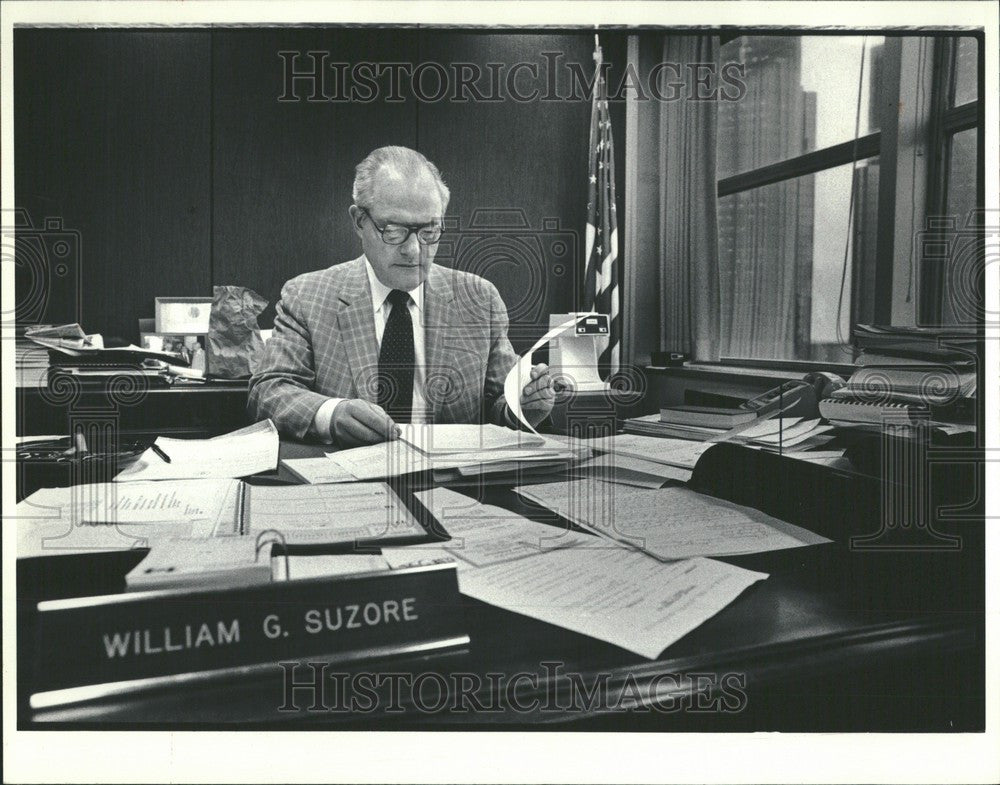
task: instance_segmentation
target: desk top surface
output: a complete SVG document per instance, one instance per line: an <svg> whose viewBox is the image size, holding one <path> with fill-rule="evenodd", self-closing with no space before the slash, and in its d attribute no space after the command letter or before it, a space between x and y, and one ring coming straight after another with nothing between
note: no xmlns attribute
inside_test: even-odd
<svg viewBox="0 0 1000 785"><path fill-rule="evenodd" d="M750 587L731 605L666 649L658 660L650 661L606 643L463 597L466 624L472 643L467 651L435 662L421 661L406 667L485 674L491 672L540 674L535 691L542 695L552 684L545 663L560 663L563 671L593 677L607 673L619 690L626 678L645 680L680 673L738 674L758 685L848 673L869 667L874 663L959 651L964 656L982 646L980 630L983 604L982 549L975 532L966 527L964 548L956 550L891 549L875 552L852 548L846 520L841 536L829 544L724 559L736 565L769 573L769 578ZM116 701L89 712L63 711L44 717L52 722L268 723L338 721L346 719L275 713L282 684L277 672L267 679ZM504 506L542 523L552 523L505 487L458 489L472 497ZM29 567L19 563L19 600L28 600L26 585L43 586L65 571L46 558ZM281 445L282 458L315 456L327 447L286 442ZM487 723L535 724L553 717L517 714L485 717ZM430 727L477 724L481 717L451 716L435 717ZM82 556L75 569L92 577L95 568ZM259 481L280 482L294 479L278 472ZM120 555L137 561L135 554Z"/></svg>

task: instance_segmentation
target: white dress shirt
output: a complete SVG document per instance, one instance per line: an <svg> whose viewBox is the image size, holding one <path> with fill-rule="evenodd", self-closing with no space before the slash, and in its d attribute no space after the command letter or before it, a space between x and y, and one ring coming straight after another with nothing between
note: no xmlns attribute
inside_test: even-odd
<svg viewBox="0 0 1000 785"><path fill-rule="evenodd" d="M425 423L427 418L427 406L424 394L425 384L425 347L423 314L424 290L422 284L410 292L409 311L412 323L415 361L411 419L412 423ZM365 259L372 300L372 308L377 346L380 351L385 328L392 306L387 300L392 290L378 279L370 263ZM325 443L333 443L333 438L330 429L334 409L345 398L330 398L321 405L315 416L312 424L313 434Z"/></svg>

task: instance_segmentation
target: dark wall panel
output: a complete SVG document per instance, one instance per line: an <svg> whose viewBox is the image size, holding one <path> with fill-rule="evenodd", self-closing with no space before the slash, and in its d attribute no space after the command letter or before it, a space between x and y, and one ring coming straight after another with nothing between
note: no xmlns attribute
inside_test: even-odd
<svg viewBox="0 0 1000 785"><path fill-rule="evenodd" d="M548 314L580 308L587 194L590 100L581 89L574 89L569 63L578 63L587 80L593 79L593 34L508 34L425 31L421 34L420 61L440 63L450 75L461 71L463 62L473 64L483 73L477 84L481 96L499 95L502 100L466 100L472 89L419 105L418 142L421 150L439 165L453 194L448 216L459 225L438 254L441 262L450 256L452 266L479 273L496 284L507 305L512 320L511 335L516 349L524 349L548 327ZM625 65L625 36L603 36L605 58L613 64L612 75ZM619 149L623 151L624 111L617 103L612 109ZM428 74L423 89L433 95L437 79ZM524 98L537 91L532 100L515 100L510 87ZM618 167L619 194L623 194L623 170ZM516 63L530 64L516 70ZM562 100L544 100L557 95Z"/></svg>
<svg viewBox="0 0 1000 785"><path fill-rule="evenodd" d="M210 291L210 79L210 38L207 32L18 29L15 33L15 205L24 210L38 229L47 217L60 220L64 229L79 233L79 249L72 234L67 275L53 254L63 248L51 240L56 230L40 233L51 263L46 265L53 294L46 307L18 315L24 321L80 321L87 330L137 341L137 318L154 316L154 296L200 295ZM23 301L37 285L35 272L20 265L17 294Z"/></svg>
<svg viewBox="0 0 1000 785"><path fill-rule="evenodd" d="M290 96L304 100L278 101L285 92L282 52L328 52L326 95L337 96L336 71L328 66L334 63L412 61L416 53L416 34L412 31L361 30L293 30L277 31L233 30L214 32L214 264L216 284L241 284L255 289L272 303L260 321L269 325L282 283L295 275L359 256L361 243L351 229L348 213L355 165L372 149L387 144L415 145L416 109L413 102L389 102L382 95L371 101L307 101L313 89L309 82L297 81ZM303 56L295 63L300 72L311 67L311 61Z"/></svg>
<svg viewBox="0 0 1000 785"><path fill-rule="evenodd" d="M590 101L570 79L569 62L592 78L592 33L531 34L414 30L230 29L209 31L18 30L15 39L16 89L16 186L18 207L26 208L37 227L48 216L81 233L79 285L71 275L56 283L45 320L81 320L85 328L135 340L139 316L152 316L155 295L210 295L212 284L242 284L256 289L272 303L260 322L269 327L281 285L295 275L352 258L361 251L347 216L354 165L375 147L387 144L415 145L440 166L453 192L448 218L458 227L443 240L438 261L478 272L496 283L511 311L513 342L521 349L544 329L549 314L578 308L582 277ZM440 64L449 75L449 93L441 100L416 99L405 77L399 89L402 100L389 100L386 78L374 100L339 100L336 63L364 63ZM300 79L289 96L282 52L326 54L326 80L314 101L312 85ZM500 101L456 99L454 74L463 64L477 64L483 74L477 88ZM517 63L534 64L539 76L521 70L516 88L546 92L553 77L559 101L513 99L507 77ZM613 100L612 115L618 148L619 214L624 215L624 108ZM601 35L614 86L625 62L625 36ZM434 72L423 81L425 95L437 89ZM18 292L37 286L21 274ZM311 61L299 56L294 68L308 70ZM542 53L559 53L555 66Z"/></svg>

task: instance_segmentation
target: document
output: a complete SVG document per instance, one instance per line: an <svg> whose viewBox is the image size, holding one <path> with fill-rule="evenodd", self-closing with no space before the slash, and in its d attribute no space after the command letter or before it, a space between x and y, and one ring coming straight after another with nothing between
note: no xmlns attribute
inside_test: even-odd
<svg viewBox="0 0 1000 785"><path fill-rule="evenodd" d="M629 434L619 434L594 443L595 449L617 455L622 455L693 470L698 460L704 452L715 444L708 442L696 442L680 439Z"/></svg>
<svg viewBox="0 0 1000 785"><path fill-rule="evenodd" d="M754 437L751 443L776 447L780 445L788 447L803 443L829 431L833 430L833 426L827 425L821 425L818 419L804 420L795 425L781 429L772 433Z"/></svg>
<svg viewBox="0 0 1000 785"><path fill-rule="evenodd" d="M368 541L386 540L427 534L395 493L384 483L360 483L288 486L246 486L244 533L256 534L268 530L276 531L287 545L351 543L359 540Z"/></svg>
<svg viewBox="0 0 1000 785"><path fill-rule="evenodd" d="M83 517L84 523L140 523L203 520L216 520L222 512L226 497L234 484L233 479L217 480L185 480L169 482L138 482L125 485L114 483L95 484Z"/></svg>
<svg viewBox="0 0 1000 785"><path fill-rule="evenodd" d="M311 555L293 555L287 556L275 554L271 558L273 580L303 580L334 577L353 574L383 571L390 569L388 562L380 555L371 554Z"/></svg>
<svg viewBox="0 0 1000 785"><path fill-rule="evenodd" d="M372 480L400 476L411 473L425 471L431 469L428 457L417 450L407 442L399 439L356 448L327 453L325 458L357 480Z"/></svg>
<svg viewBox="0 0 1000 785"><path fill-rule="evenodd" d="M796 451L783 453L785 457L828 466L836 466L842 462L844 454L844 450L831 450L823 451L817 450L801 452Z"/></svg>
<svg viewBox="0 0 1000 785"><path fill-rule="evenodd" d="M569 330L574 329L576 325L588 316L592 316L597 314L578 314L545 333L515 364L507 375L504 385L504 394L507 405L518 421L522 423L533 433L538 433L524 416L520 403L521 392L531 379L530 373L532 366L532 354L546 344Z"/></svg>
<svg viewBox="0 0 1000 785"><path fill-rule="evenodd" d="M410 546L406 549L426 547L431 549L438 548L453 558L461 566L480 567L520 559L553 549L587 544L598 540L591 535L536 522L500 507L486 504L449 489L435 488L415 494L418 500L428 509L450 537L449 541L428 544L424 546Z"/></svg>
<svg viewBox="0 0 1000 785"><path fill-rule="evenodd" d="M281 460L281 467L301 481L308 484L314 484L354 482L358 479L351 472L330 460L325 456L319 457Z"/></svg>
<svg viewBox="0 0 1000 785"><path fill-rule="evenodd" d="M403 428L447 428L443 436L428 436L432 431L422 430L427 446L432 440L435 446L425 451L412 446L422 438L413 432L401 439L362 447L328 453L325 458L357 480L370 480L387 478L418 472L504 464L511 464L560 460L568 460L587 453L570 449L558 442L495 426L485 426L500 432L489 431L481 432L481 426L456 426L459 430L450 430L451 426L419 426L403 426ZM492 447L470 446L460 451L453 448L463 441L470 445L490 444ZM457 438L463 432L471 437L467 440Z"/></svg>
<svg viewBox="0 0 1000 785"><path fill-rule="evenodd" d="M755 553L829 542L829 540L755 510L701 494L687 488L671 487L655 490L623 489L611 483L580 479L516 488L519 494L552 510L580 526L601 536L634 547L662 560L684 559L699 556L719 556Z"/></svg>
<svg viewBox="0 0 1000 785"><path fill-rule="evenodd" d="M114 484L98 483L59 488L40 489L16 505L14 515L17 531L17 558L25 558L66 554L125 550L150 546L155 541L168 538L212 536L219 516L226 517L229 502L228 518L232 520L232 508L227 495L227 486L236 481L196 481L197 487L188 482L169 484L166 488L157 483ZM162 486L154 492L151 486Z"/></svg>
<svg viewBox="0 0 1000 785"><path fill-rule="evenodd" d="M155 448L148 449L132 464L114 478L114 482L200 478L236 478L277 469L279 441L277 429L269 419L251 426L210 439L179 439L160 437L155 440Z"/></svg>
<svg viewBox="0 0 1000 785"><path fill-rule="evenodd" d="M697 558L664 564L635 551L619 549L606 552L569 548L459 573L460 593L487 603L602 640L651 659L735 600L746 588L768 576L713 560Z"/></svg>
<svg viewBox="0 0 1000 785"><path fill-rule="evenodd" d="M690 470L620 454L604 454L583 462L570 469L569 474L575 477L592 477L623 485L628 485L645 488L660 488L669 480L684 482L688 482L693 474Z"/></svg>
<svg viewBox="0 0 1000 785"><path fill-rule="evenodd" d="M759 448L767 452L787 454L789 450L794 450L800 452L809 450L826 445L835 438L835 434L823 435L817 435L809 434L805 437L801 437L795 440L793 444L786 443L782 444L763 444L756 442L748 443L748 447Z"/></svg>
<svg viewBox="0 0 1000 785"><path fill-rule="evenodd" d="M57 508L61 511L71 512L81 524L111 524L120 523L143 524L176 522L183 523L198 520L217 520L234 480L188 480L167 483L141 482L122 485L111 483L94 483L54 489L41 489L22 502L18 509L26 510L31 506Z"/></svg>
<svg viewBox="0 0 1000 785"><path fill-rule="evenodd" d="M764 437L775 434L782 430L787 431L801 422L803 418L789 418L776 418L759 420L750 427L740 432L736 438L738 440L749 440Z"/></svg>
<svg viewBox="0 0 1000 785"><path fill-rule="evenodd" d="M401 434L400 439L424 453L435 456L446 454L457 453L520 449L543 446L545 440L536 434L530 434L491 424L406 424L401 426Z"/></svg>

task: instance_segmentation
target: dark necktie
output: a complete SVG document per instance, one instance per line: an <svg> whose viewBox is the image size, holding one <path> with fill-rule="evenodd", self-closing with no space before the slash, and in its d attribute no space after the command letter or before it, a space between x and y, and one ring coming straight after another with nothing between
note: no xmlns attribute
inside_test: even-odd
<svg viewBox="0 0 1000 785"><path fill-rule="evenodd" d="M394 290L386 297L392 306L383 334L379 357L379 379L377 403L398 423L410 423L411 417L415 358L412 322L408 307L410 296L406 291Z"/></svg>

